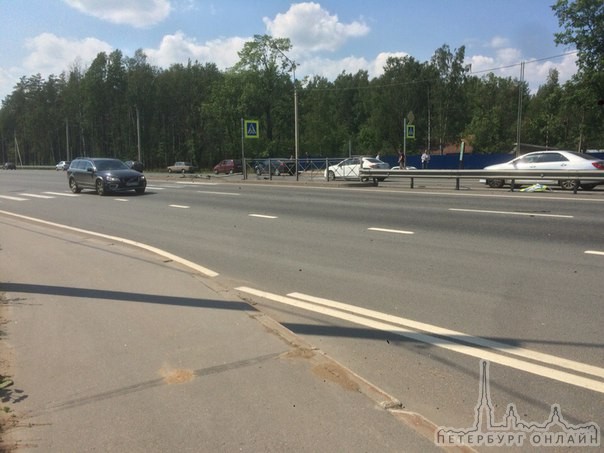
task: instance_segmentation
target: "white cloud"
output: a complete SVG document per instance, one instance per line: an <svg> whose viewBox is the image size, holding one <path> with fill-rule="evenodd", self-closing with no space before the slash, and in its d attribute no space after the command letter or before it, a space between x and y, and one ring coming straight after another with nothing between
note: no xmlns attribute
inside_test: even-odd
<svg viewBox="0 0 604 453"><path fill-rule="evenodd" d="M471 72L476 75L481 77L490 72L499 77L518 79L520 78L520 62L525 61L524 79L529 85L532 92L536 92L539 87L547 82L548 73L552 69L557 69L559 73L559 82L561 85L572 78L577 71L576 60L576 54L570 54L563 56L560 61L554 59L549 60L524 59L519 49L508 48L498 50L493 56L476 55L466 58L466 64L471 64Z"/></svg>
<svg viewBox="0 0 604 453"><path fill-rule="evenodd" d="M50 33L44 33L26 41L25 46L30 52L23 62L23 65L28 74L34 74L39 73L45 77L51 74L58 75L63 72L68 70L69 66L77 60L88 63L94 59L99 52L112 52L112 47L108 44L95 38L87 38L77 41L58 37Z"/></svg>
<svg viewBox="0 0 604 453"><path fill-rule="evenodd" d="M311 2L292 4L287 12L276 16L274 21L264 16L263 20L269 33L274 37L289 38L293 44L293 53L302 52L335 51L343 45L348 39L367 35L370 29L365 23L356 21L346 24L340 22L337 15L331 15L318 4Z"/></svg>
<svg viewBox="0 0 604 453"><path fill-rule="evenodd" d="M217 39L200 44L193 38L187 37L183 32L178 32L174 34L164 36L158 49L145 49L144 52L148 56L150 63L166 68L173 64L178 63L186 64L188 60L195 61L202 63L215 63L219 69L225 69L231 67L239 60L238 53L243 47L244 43L250 39L235 37L224 39Z"/></svg>
<svg viewBox="0 0 604 453"><path fill-rule="evenodd" d="M504 37L498 36L494 36L491 40L489 44L489 47L495 48L495 49L509 46L509 39Z"/></svg>
<svg viewBox="0 0 604 453"><path fill-rule="evenodd" d="M139 28L144 28L159 23L168 17L172 8L170 0L64 0L65 3L83 13L111 23L130 25Z"/></svg>
<svg viewBox="0 0 604 453"><path fill-rule="evenodd" d="M310 76L308 77L319 76L324 77L329 80L333 80L343 72L350 74L355 74L359 71L367 71L370 79L381 76L384 72L384 67L388 58L392 57L397 58L402 58L409 55L407 53L399 52L394 53L386 52L381 52L374 60L368 60L364 58L351 56L340 59L314 58L304 60L299 67L299 71L300 77Z"/></svg>

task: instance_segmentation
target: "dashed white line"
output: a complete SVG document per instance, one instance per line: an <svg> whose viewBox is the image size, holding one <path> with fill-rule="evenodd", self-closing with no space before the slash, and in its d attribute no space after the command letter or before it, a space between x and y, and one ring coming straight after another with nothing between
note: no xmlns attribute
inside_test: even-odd
<svg viewBox="0 0 604 453"><path fill-rule="evenodd" d="M0 198L3 199L14 201L28 201L28 199L14 196L0 195Z"/></svg>
<svg viewBox="0 0 604 453"><path fill-rule="evenodd" d="M600 251L588 250L583 253L588 254L604 256L604 251Z"/></svg>
<svg viewBox="0 0 604 453"><path fill-rule="evenodd" d="M169 207L181 209L189 209L190 207L191 206L180 205L170 204Z"/></svg>
<svg viewBox="0 0 604 453"><path fill-rule="evenodd" d="M236 196L240 196L240 194L239 193L225 192L207 191L197 191L197 193L210 194L219 195Z"/></svg>
<svg viewBox="0 0 604 453"><path fill-rule="evenodd" d="M415 233L411 231L410 231L391 229L379 228L375 227L371 227L367 230L373 231L390 233L399 234L412 235Z"/></svg>
<svg viewBox="0 0 604 453"><path fill-rule="evenodd" d="M43 193L51 195L54 195L68 197L77 197L81 196L79 194L60 192L43 192Z"/></svg>
<svg viewBox="0 0 604 453"><path fill-rule="evenodd" d="M30 197L32 198L45 199L51 199L56 197L49 195L43 195L27 193L23 193L19 195Z"/></svg>
<svg viewBox="0 0 604 453"><path fill-rule="evenodd" d="M566 218L574 218L574 216L568 215L545 214L541 213L520 212L506 211L483 210L461 209L450 208L449 211L463 212L482 213L498 214L509 215L514 215L534 217L543 217Z"/></svg>
<svg viewBox="0 0 604 453"><path fill-rule="evenodd" d="M279 217L275 216L258 214L249 214L249 217L261 218L266 219L276 219Z"/></svg>

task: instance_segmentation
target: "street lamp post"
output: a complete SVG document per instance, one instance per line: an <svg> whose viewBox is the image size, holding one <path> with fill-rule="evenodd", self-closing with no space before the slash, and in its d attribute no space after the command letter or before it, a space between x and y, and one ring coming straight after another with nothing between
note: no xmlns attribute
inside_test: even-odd
<svg viewBox="0 0 604 453"><path fill-rule="evenodd" d="M298 164L299 154L299 140L298 117L298 99L296 79L295 71L296 67L296 63L288 57L278 48L274 47L291 65L293 74L294 92L294 135L295 157L295 167L296 180L299 180Z"/></svg>

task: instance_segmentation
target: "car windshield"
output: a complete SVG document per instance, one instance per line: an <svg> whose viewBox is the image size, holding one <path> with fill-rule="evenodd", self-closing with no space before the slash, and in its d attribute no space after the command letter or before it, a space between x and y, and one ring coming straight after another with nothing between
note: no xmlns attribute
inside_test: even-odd
<svg viewBox="0 0 604 453"><path fill-rule="evenodd" d="M121 161L116 159L106 160L98 160L94 162L97 170L101 171L112 170L119 170L128 169L127 165Z"/></svg>

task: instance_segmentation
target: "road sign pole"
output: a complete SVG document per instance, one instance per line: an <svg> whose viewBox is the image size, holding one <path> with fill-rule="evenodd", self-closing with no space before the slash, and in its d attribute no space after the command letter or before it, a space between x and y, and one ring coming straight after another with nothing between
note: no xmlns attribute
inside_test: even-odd
<svg viewBox="0 0 604 453"><path fill-rule="evenodd" d="M247 168L245 160L244 144L245 130L244 120L245 119L241 118L241 152L242 158L243 176L243 180L247 179Z"/></svg>

